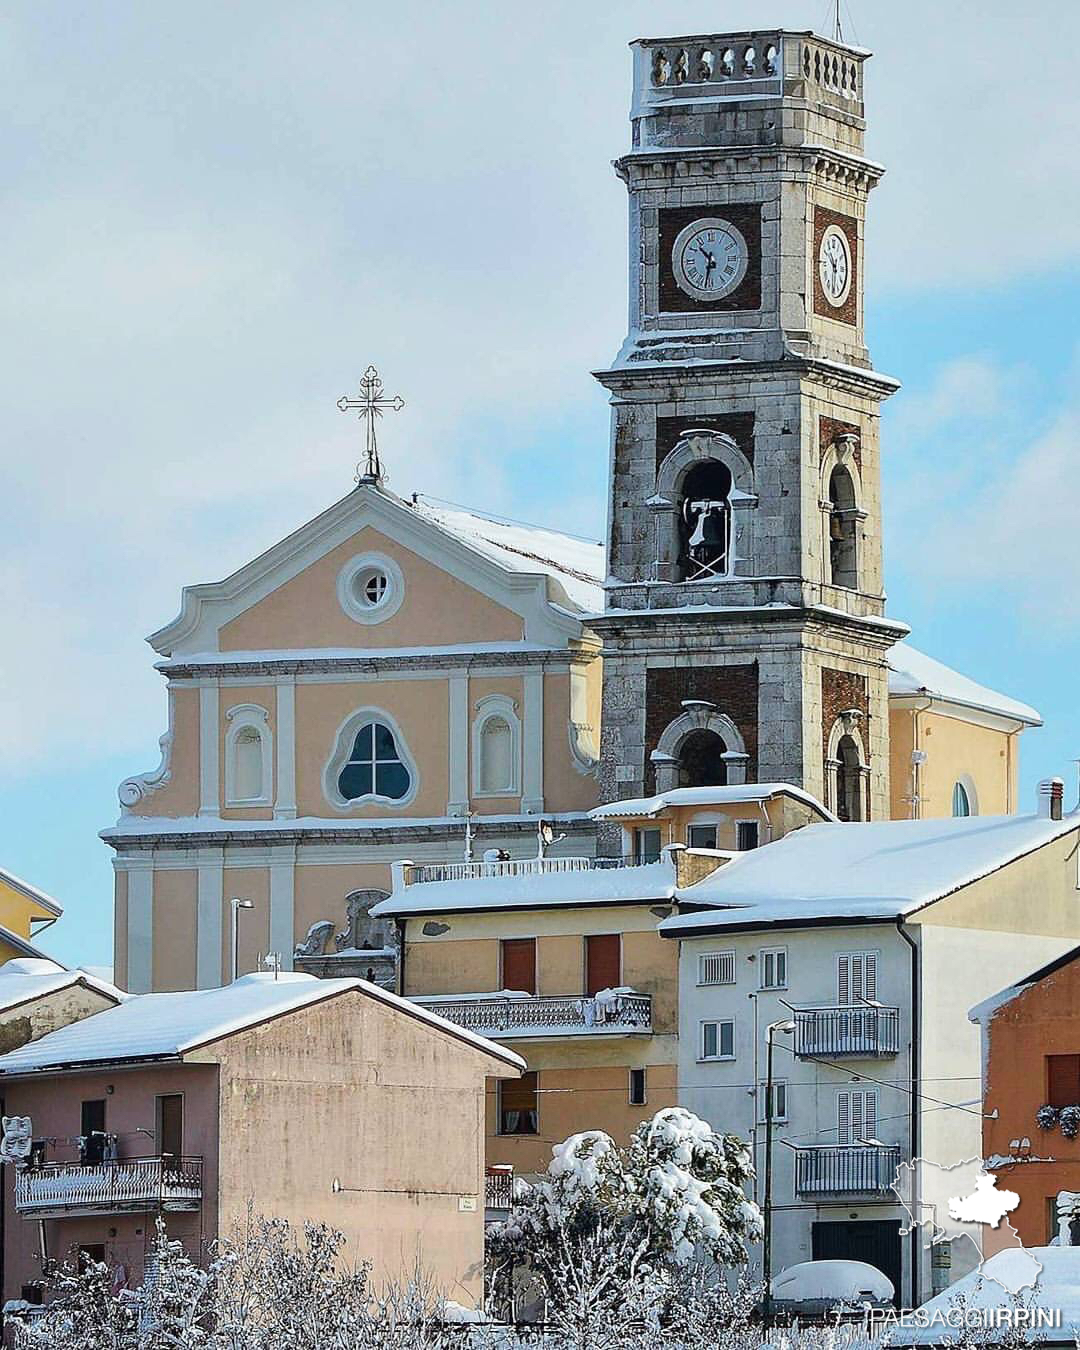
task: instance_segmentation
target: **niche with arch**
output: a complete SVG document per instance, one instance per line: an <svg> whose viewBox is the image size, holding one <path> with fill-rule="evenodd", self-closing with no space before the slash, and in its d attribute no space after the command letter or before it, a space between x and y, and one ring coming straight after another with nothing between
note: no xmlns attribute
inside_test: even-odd
<svg viewBox="0 0 1080 1350"><path fill-rule="evenodd" d="M477 702L472 736L473 790L474 796L518 796L521 790L521 728L515 700L503 695L490 695Z"/></svg>
<svg viewBox="0 0 1080 1350"><path fill-rule="evenodd" d="M254 703L229 706L225 713L227 728L225 742L225 805L230 806L258 806L271 804L272 782L272 741L268 710Z"/></svg>

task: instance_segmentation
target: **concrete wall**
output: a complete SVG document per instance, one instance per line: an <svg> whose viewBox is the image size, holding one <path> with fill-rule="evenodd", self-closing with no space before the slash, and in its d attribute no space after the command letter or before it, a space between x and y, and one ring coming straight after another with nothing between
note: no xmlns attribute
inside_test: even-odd
<svg viewBox="0 0 1080 1350"><path fill-rule="evenodd" d="M351 991L204 1048L197 1056L220 1064L220 1186L216 1218L223 1232L244 1215L252 1197L258 1211L302 1225L305 1220L325 1221L347 1234L346 1260L371 1262L376 1280L408 1278L418 1264L448 1296L469 1304L481 1296L483 1248L483 1122L485 1075L516 1072L470 1046L360 992ZM336 1195L332 1188L336 1177L344 1189Z"/></svg>
<svg viewBox="0 0 1080 1350"><path fill-rule="evenodd" d="M55 992L0 1011L0 1054L6 1053L55 1030L116 1005L115 1000L80 982Z"/></svg>
<svg viewBox="0 0 1080 1350"><path fill-rule="evenodd" d="M1058 1128L1044 1132L1035 1121L1036 1111L1049 1100L1047 1055L1080 1055L1080 962L1074 960L1018 994L994 1014L987 1027L983 1135L983 1156L1016 1157L1021 1161L999 1171L999 1186L1019 1193L1020 1206L1008 1216L1026 1246L1043 1245L1057 1234L1053 1205L1059 1190L1080 1191L1080 1138L1067 1139ZM1030 1139L1030 1150L1013 1148L1013 1141Z"/></svg>

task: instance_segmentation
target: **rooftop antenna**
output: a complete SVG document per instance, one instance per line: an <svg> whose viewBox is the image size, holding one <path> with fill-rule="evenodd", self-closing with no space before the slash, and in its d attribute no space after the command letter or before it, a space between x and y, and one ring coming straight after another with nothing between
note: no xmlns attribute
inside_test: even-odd
<svg viewBox="0 0 1080 1350"><path fill-rule="evenodd" d="M841 8L841 0L835 0L834 35L834 39L841 44L844 40L842 25Z"/></svg>

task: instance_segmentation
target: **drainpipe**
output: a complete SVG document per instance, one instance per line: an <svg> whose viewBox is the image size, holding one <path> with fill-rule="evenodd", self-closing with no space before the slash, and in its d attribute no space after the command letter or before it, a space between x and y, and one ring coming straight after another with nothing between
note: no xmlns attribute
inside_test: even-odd
<svg viewBox="0 0 1080 1350"><path fill-rule="evenodd" d="M395 917L395 922L398 949L397 992L400 996L404 996L405 980L406 934L407 919L400 917Z"/></svg>
<svg viewBox="0 0 1080 1350"><path fill-rule="evenodd" d="M909 1135L912 1163L920 1156L920 1118L919 1097L921 1070L920 1028L921 1024L921 975L918 946L907 930L902 917L897 919L897 932L910 949L910 993L911 1015L910 1088ZM911 1272L911 1307L919 1306L919 1279L922 1249L920 1237L918 1173L916 1167L912 1167L912 1224L909 1236Z"/></svg>
<svg viewBox="0 0 1080 1350"><path fill-rule="evenodd" d="M920 768L925 759L925 754L921 749L919 737L920 715L933 707L933 697L928 696L924 707L913 709L913 733L911 778L912 782L911 803L911 819L921 819L921 781Z"/></svg>

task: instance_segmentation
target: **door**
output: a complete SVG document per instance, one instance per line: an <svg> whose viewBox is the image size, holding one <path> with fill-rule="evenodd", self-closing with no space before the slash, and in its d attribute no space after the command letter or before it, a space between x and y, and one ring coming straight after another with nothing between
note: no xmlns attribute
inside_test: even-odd
<svg viewBox="0 0 1080 1350"><path fill-rule="evenodd" d="M842 1221L814 1222L812 1226L812 1256L814 1260L857 1260L875 1267L891 1279L898 1303L901 1296L902 1264L900 1226L900 1220L876 1221Z"/></svg>
<svg viewBox="0 0 1080 1350"><path fill-rule="evenodd" d="M502 973L502 988L536 995L536 949L535 938L525 939L503 939L501 945Z"/></svg>
<svg viewBox="0 0 1080 1350"><path fill-rule="evenodd" d="M81 1105L81 1161L85 1164L100 1164L104 1158L105 1136L105 1116L106 1104L105 1099L84 1100Z"/></svg>
<svg viewBox="0 0 1080 1350"><path fill-rule="evenodd" d="M159 1155L169 1155L173 1160L179 1160L183 1152L183 1094L168 1094L157 1097L157 1141Z"/></svg>
<svg viewBox="0 0 1080 1350"><path fill-rule="evenodd" d="M621 938L619 934L591 935L586 937L586 996L593 996L604 989L620 987L621 982Z"/></svg>

